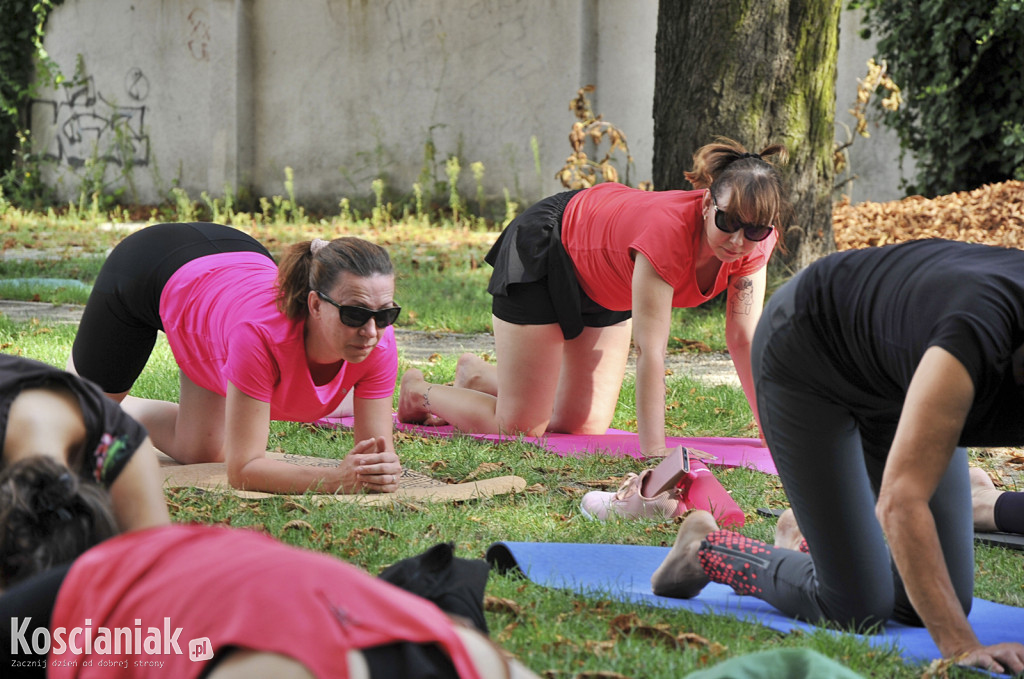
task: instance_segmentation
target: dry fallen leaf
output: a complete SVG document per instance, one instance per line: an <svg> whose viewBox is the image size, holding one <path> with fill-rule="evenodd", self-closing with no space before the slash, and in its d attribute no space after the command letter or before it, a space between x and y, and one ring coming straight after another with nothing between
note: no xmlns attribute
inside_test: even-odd
<svg viewBox="0 0 1024 679"><path fill-rule="evenodd" d="M672 648L677 648L679 643L674 635L668 631L667 626L662 625L654 626L646 624L634 613L620 614L609 622L610 632L613 637L626 635L642 637L663 643Z"/></svg>
<svg viewBox="0 0 1024 679"><path fill-rule="evenodd" d="M478 467L465 477L461 482L466 482L501 469L504 465L503 463L491 462L483 462L478 465Z"/></svg>
<svg viewBox="0 0 1024 679"><path fill-rule="evenodd" d="M712 351L711 347L703 341L676 337L672 337L673 340L680 345L680 349L686 352L711 353Z"/></svg>
<svg viewBox="0 0 1024 679"><path fill-rule="evenodd" d="M396 533L374 526L364 528L357 528L352 530L348 535L347 542L357 542L362 540L362 538L368 535L374 534L391 539L397 539L398 537Z"/></svg>
<svg viewBox="0 0 1024 679"><path fill-rule="evenodd" d="M956 667L956 658L934 659L922 674L920 679L935 679L946 678L950 676L949 672Z"/></svg>
<svg viewBox="0 0 1024 679"><path fill-rule="evenodd" d="M505 626L495 639L499 643L503 643L508 641L512 634L519 626L520 622L516 620Z"/></svg>
<svg viewBox="0 0 1024 679"><path fill-rule="evenodd" d="M522 608L518 603L511 599L487 595L484 599L484 607L485 611L492 612L506 613L520 618L522 614Z"/></svg>
<svg viewBox="0 0 1024 679"><path fill-rule="evenodd" d="M692 632L682 632L675 637L681 645L690 646L700 646L709 647L714 644L704 637Z"/></svg>
<svg viewBox="0 0 1024 679"><path fill-rule="evenodd" d="M603 480L581 480L576 483L589 487L602 489L617 488L622 482L622 477L610 477Z"/></svg>

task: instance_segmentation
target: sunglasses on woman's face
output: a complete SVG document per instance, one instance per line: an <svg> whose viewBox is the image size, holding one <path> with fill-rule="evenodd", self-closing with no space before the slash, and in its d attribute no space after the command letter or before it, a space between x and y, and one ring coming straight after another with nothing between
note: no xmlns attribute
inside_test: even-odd
<svg viewBox="0 0 1024 679"><path fill-rule="evenodd" d="M341 305L322 292L317 291L317 295L322 299L338 309L341 322L347 326L355 328L362 327L372 318L379 329L392 325L397 319L401 310L400 305L377 310L373 310L358 306Z"/></svg>
<svg viewBox="0 0 1024 679"><path fill-rule="evenodd" d="M774 227L771 225L761 225L747 224L736 220L734 221L729 219L725 212L718 207L713 193L710 193L715 212L714 221L717 228L721 231L730 234L734 233L742 229L746 239L755 242L761 241L767 238L771 233Z"/></svg>

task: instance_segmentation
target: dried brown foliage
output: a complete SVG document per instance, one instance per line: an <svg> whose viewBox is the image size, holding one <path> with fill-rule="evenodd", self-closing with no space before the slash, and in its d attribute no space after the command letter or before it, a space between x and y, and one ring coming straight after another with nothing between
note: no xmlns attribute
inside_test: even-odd
<svg viewBox="0 0 1024 679"><path fill-rule="evenodd" d="M883 109L890 112L898 111L902 103L902 95L899 87L888 74L888 67L884 59L880 65L872 58L866 62L867 70L865 77L857 80L856 100L849 112L856 119L856 127L852 131L843 121L836 121L846 129L847 138L845 142L835 142L833 149L833 165L837 178L847 175L836 183L837 190L857 177L849 171L849 150L858 135L869 139L868 113L870 101L877 95L885 95L879 102Z"/></svg>
<svg viewBox="0 0 1024 679"><path fill-rule="evenodd" d="M852 205L846 197L835 205L833 212L833 230L837 250L855 249L926 238L941 238L1007 247L1024 248L1024 181L1008 181L1003 183L986 185L970 191L960 192L929 199L919 196L912 196L901 200L882 203L868 202Z"/></svg>
<svg viewBox="0 0 1024 679"><path fill-rule="evenodd" d="M569 141L573 151L567 158L564 166L555 175L565 188L572 189L588 188L603 181L610 182L620 182L619 170L613 164L614 155L617 149L625 153L627 166L633 163L624 132L613 124L603 120L601 115L594 115L587 93L595 91L593 84L579 89L575 98L570 102L569 109L577 119L569 135ZM607 141L608 147L602 158L596 159L589 156L585 149L588 141L592 143L593 150L598 154L601 143Z"/></svg>

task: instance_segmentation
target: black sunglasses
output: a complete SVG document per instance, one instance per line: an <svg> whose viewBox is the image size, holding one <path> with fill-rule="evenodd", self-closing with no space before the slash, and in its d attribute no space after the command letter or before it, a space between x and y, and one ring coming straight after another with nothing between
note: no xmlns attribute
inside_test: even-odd
<svg viewBox="0 0 1024 679"><path fill-rule="evenodd" d="M735 220L736 221L729 220L725 212L718 207L713 193L709 192L710 193L715 213L714 221L716 226L720 231L731 234L736 232L742 228L744 236L747 240L754 242L762 241L770 235L774 227L771 225L760 225L748 224Z"/></svg>
<svg viewBox="0 0 1024 679"><path fill-rule="evenodd" d="M317 295L322 299L338 309L341 322L347 326L356 328L363 327L372 317L378 329L392 325L397 319L401 310L400 305L382 309L373 310L358 306L340 305L321 291L317 291Z"/></svg>

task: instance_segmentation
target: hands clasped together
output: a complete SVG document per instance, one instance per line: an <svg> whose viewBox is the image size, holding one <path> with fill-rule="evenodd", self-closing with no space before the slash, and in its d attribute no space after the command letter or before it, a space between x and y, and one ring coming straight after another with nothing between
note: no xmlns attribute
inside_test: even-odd
<svg viewBox="0 0 1024 679"><path fill-rule="evenodd" d="M357 442L340 464L338 469L341 476L340 493L357 493L363 491L379 493L389 493L397 491L402 471L400 460L395 452L386 450L386 445L382 436Z"/></svg>

